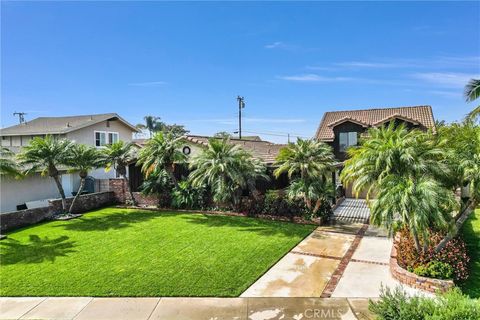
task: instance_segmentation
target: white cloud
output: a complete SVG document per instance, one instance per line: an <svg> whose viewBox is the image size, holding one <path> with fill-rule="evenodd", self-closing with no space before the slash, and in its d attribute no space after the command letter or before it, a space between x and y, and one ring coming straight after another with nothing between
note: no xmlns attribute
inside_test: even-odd
<svg viewBox="0 0 480 320"><path fill-rule="evenodd" d="M315 74L301 74L303 75L282 76L278 77L279 79L288 81L309 82L331 82L346 81L353 80L353 78L347 77L328 77L322 76Z"/></svg>
<svg viewBox="0 0 480 320"><path fill-rule="evenodd" d="M439 85L444 87L457 88L462 88L473 78L479 79L480 75L476 74L459 73L443 72L426 72L424 73L416 73L412 74L412 77L430 83Z"/></svg>
<svg viewBox="0 0 480 320"><path fill-rule="evenodd" d="M368 68L394 68L402 66L400 64L392 63L371 62L359 61L350 61L352 62L347 62L335 63L335 65L343 67L349 67Z"/></svg>
<svg viewBox="0 0 480 320"><path fill-rule="evenodd" d="M288 46L284 43L280 41L276 41L278 42L274 42L269 44L267 44L263 47L267 49L284 48Z"/></svg>
<svg viewBox="0 0 480 320"><path fill-rule="evenodd" d="M442 96L448 98L461 98L462 96L462 92L461 90L455 91L450 91L436 90L432 90L427 92L435 95Z"/></svg>
<svg viewBox="0 0 480 320"><path fill-rule="evenodd" d="M127 85L131 86L148 87L152 87L161 86L167 84L166 82L162 81L153 81L151 82L146 82L130 83Z"/></svg>

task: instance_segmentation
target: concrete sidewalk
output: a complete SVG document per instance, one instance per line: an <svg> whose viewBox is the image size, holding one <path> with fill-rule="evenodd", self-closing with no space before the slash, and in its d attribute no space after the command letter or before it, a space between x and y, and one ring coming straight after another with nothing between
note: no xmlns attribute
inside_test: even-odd
<svg viewBox="0 0 480 320"><path fill-rule="evenodd" d="M87 298L83 297L47 298L21 298L0 298L0 319L10 319L101 320L197 320L248 319L252 320L295 319L343 319L347 320L366 319L374 319L368 311L368 299L324 298Z"/></svg>

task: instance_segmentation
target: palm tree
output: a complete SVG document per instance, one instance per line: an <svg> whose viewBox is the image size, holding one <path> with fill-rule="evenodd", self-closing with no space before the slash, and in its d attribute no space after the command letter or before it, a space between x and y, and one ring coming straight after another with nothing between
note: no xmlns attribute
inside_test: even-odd
<svg viewBox="0 0 480 320"><path fill-rule="evenodd" d="M41 174L50 176L55 182L62 200L62 208L65 213L66 211L66 199L64 190L60 180L60 174L57 166L64 165L68 158L74 143L72 141L64 139L57 139L49 135L44 138L37 137L32 139L28 145L22 148L21 152L17 156L20 165L27 168L25 172L27 174L34 173L41 169Z"/></svg>
<svg viewBox="0 0 480 320"><path fill-rule="evenodd" d="M465 87L464 95L467 102L472 102L476 100L480 97L480 79L471 79L467 85ZM480 105L476 107L467 115L467 119L473 121L480 115Z"/></svg>
<svg viewBox="0 0 480 320"><path fill-rule="evenodd" d="M328 181L328 176L333 170L336 162L331 147L324 143L312 139L306 140L298 138L296 143L289 143L287 147L281 149L275 163L279 166L274 172L277 178L285 172L292 181L287 191L290 198L302 198L306 206L312 214L316 214L321 206L322 202L327 200L328 196L333 193L331 185Z"/></svg>
<svg viewBox="0 0 480 320"><path fill-rule="evenodd" d="M192 159L189 166L192 171L189 176L192 186L199 188L204 186L208 186L212 193L214 202L220 205L232 204L236 205L240 199L242 190L247 188L254 193L255 189L255 181L258 179L268 179L266 172L266 167L238 145L233 145L226 139L219 139L213 138L209 140L207 148L198 155Z"/></svg>
<svg viewBox="0 0 480 320"><path fill-rule="evenodd" d="M127 177L127 166L134 160L133 149L133 142L126 143L122 141L119 141L106 146L101 153L101 161L105 166L107 172L113 168L124 181L130 195L132 203L135 207L136 202L131 189L129 185L129 180Z"/></svg>
<svg viewBox="0 0 480 320"><path fill-rule="evenodd" d="M68 165L71 167L70 172L78 172L80 179L80 185L78 190L71 204L69 209L69 213L73 213L73 209L78 197L80 196L83 191L85 184L85 180L90 170L100 167L102 165L100 155L97 149L83 144L76 144L70 149L70 154L66 163Z"/></svg>
<svg viewBox="0 0 480 320"><path fill-rule="evenodd" d="M162 118L148 115L144 117L145 124L137 124L136 127L143 130L146 129L148 130L150 138L152 137L152 133L154 133L162 130L165 125L162 121L159 120Z"/></svg>
<svg viewBox="0 0 480 320"><path fill-rule="evenodd" d="M22 175L20 171L20 169L18 165L14 159L14 153L9 150L9 149L5 147L1 147L0 156L0 176L2 177L9 176L17 178L20 178Z"/></svg>
<svg viewBox="0 0 480 320"><path fill-rule="evenodd" d="M444 148L445 141L436 139L429 133L424 133L416 130L408 131L404 125L396 126L392 121L387 127L373 128L368 131L369 138L361 141L361 146L347 150L350 158L345 161L345 166L341 174L341 178L346 184L353 183L353 190L357 193L367 189L367 195L376 192L376 200L372 206L372 215L371 220L374 225L384 226L392 232L394 223L398 222L408 227L415 241L417 251L421 252L420 238L424 240L424 247L428 239L428 226L435 225L440 228L444 228L448 219L446 213L453 208L453 193L440 182L439 178L449 172L446 163L447 155Z"/></svg>
<svg viewBox="0 0 480 320"><path fill-rule="evenodd" d="M182 163L186 161L186 155L180 150L182 143L181 137L177 137L170 133L157 132L147 143L144 148L140 151L137 164L142 165L142 170L147 178L151 173L160 171L161 170L165 170L169 175L175 187L178 187L178 182L174 174L175 164Z"/></svg>

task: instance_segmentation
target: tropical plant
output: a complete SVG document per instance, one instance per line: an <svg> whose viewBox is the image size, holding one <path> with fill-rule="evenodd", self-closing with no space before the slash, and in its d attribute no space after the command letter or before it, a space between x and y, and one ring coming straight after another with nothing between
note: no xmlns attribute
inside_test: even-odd
<svg viewBox="0 0 480 320"><path fill-rule="evenodd" d="M102 166L101 158L99 153L97 149L83 144L74 144L70 150L70 152L65 162L70 168L68 172L78 172L80 179L80 184L76 194L71 204L69 209L69 213L73 213L74 206L78 198L82 193L85 185L86 177L88 176L88 172L94 169L98 168Z"/></svg>
<svg viewBox="0 0 480 320"><path fill-rule="evenodd" d="M130 194L132 204L136 206L136 202L131 189L129 185L129 180L127 177L127 166L134 160L133 147L133 143L126 143L122 141L119 141L114 143L107 145L101 151L100 158L107 172L113 168L122 179L123 179L127 189Z"/></svg>
<svg viewBox="0 0 480 320"><path fill-rule="evenodd" d="M20 178L22 175L20 168L15 160L14 155L14 153L9 150L9 149L5 147L1 147L0 156L0 176L3 177L9 176L17 178Z"/></svg>
<svg viewBox="0 0 480 320"><path fill-rule="evenodd" d="M346 184L353 183L353 189L356 194L366 189L368 196L375 192L377 198L372 207L371 220L373 224L387 227L392 233L397 222L408 227L415 240L415 246L419 253L422 249L421 242L423 238L423 249L427 246L429 227L446 228L449 220L448 214L454 207L453 193L440 183L438 178L448 173L447 154L444 148L445 141L437 139L430 133L426 133L416 130L408 131L404 125L397 126L392 121L387 127L373 128L368 131L368 138L361 141L361 146L347 150L350 158L345 161L345 166L341 174L341 178Z"/></svg>
<svg viewBox="0 0 480 320"><path fill-rule="evenodd" d="M472 102L476 100L480 97L480 79L471 79L467 85L465 87L464 95L467 102ZM480 105L476 107L467 115L467 120L474 121L479 115L480 117Z"/></svg>
<svg viewBox="0 0 480 320"><path fill-rule="evenodd" d="M144 130L146 129L149 133L150 138L151 138L153 133L160 131L164 128L165 124L160 120L162 118L154 116L148 115L144 117L145 124L138 124L135 126L139 129Z"/></svg>
<svg viewBox="0 0 480 320"><path fill-rule="evenodd" d="M301 198L312 215L316 215L323 202L326 202L333 194L333 189L332 185L328 180L329 176L333 170L336 162L331 147L324 143L313 140L304 140L299 138L296 143L290 143L285 147L281 149L276 160L278 167L273 173L277 178L282 174L286 173L291 181L287 193L290 198Z"/></svg>
<svg viewBox="0 0 480 320"><path fill-rule="evenodd" d="M183 209L202 209L205 205L205 196L206 190L204 186L198 187L193 187L189 180L185 181L181 181L177 188L175 188L172 194L172 203L173 207Z"/></svg>
<svg viewBox="0 0 480 320"><path fill-rule="evenodd" d="M170 192L172 189L172 182L168 173L164 170L159 170L154 172L145 178L140 188L143 194L148 195L155 195L158 197L159 205L165 207L170 206Z"/></svg>
<svg viewBox="0 0 480 320"><path fill-rule="evenodd" d="M258 179L268 179L265 165L253 158L251 154L247 152L238 145L231 144L227 139L217 139L213 138L209 140L207 148L203 150L200 154L193 158L189 165L190 169L193 170L189 175L189 179L194 187L208 186L212 194L214 202L221 206L232 204L238 205L243 189L249 189L255 196L255 181Z"/></svg>
<svg viewBox="0 0 480 320"><path fill-rule="evenodd" d="M480 202L480 127L474 125L471 121L467 121L462 124L453 124L440 130L440 136L447 141L446 148L450 153L449 164L452 169L449 171L454 173L450 179L454 188L460 187L467 191L467 195L462 195L462 200L460 209L454 218L452 225L448 233L438 244L435 250L438 252L442 250L449 241L456 236L464 223Z"/></svg>
<svg viewBox="0 0 480 320"><path fill-rule="evenodd" d="M183 163L186 159L186 155L180 150L182 143L181 137L176 137L171 133L157 132L146 144L139 153L137 165L141 165L142 171L147 178L151 174L160 170L165 170L168 174L175 187L178 187L178 182L174 174L175 164Z"/></svg>
<svg viewBox="0 0 480 320"><path fill-rule="evenodd" d="M17 156L20 165L26 168L25 174L31 174L40 171L43 176L47 175L54 180L62 200L62 206L63 212L66 212L66 197L60 178L60 173L58 167L65 164L70 154L70 152L74 144L72 141L64 139L57 139L48 134L45 138L36 137L32 139L28 145L23 147L21 151Z"/></svg>

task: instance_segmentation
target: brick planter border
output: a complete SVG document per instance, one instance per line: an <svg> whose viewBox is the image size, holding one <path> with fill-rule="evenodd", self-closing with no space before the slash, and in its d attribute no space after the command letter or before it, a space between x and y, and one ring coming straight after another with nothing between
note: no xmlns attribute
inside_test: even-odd
<svg viewBox="0 0 480 320"><path fill-rule="evenodd" d="M396 245L397 241L394 241L391 252L390 261L390 271L393 277L401 283L411 287L432 293L444 292L454 287L454 282L451 280L443 280L430 278L419 276L413 273L406 270L399 265L397 261L397 250Z"/></svg>

